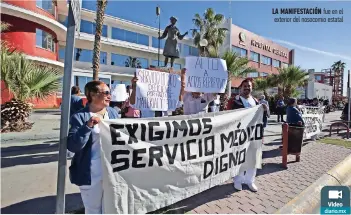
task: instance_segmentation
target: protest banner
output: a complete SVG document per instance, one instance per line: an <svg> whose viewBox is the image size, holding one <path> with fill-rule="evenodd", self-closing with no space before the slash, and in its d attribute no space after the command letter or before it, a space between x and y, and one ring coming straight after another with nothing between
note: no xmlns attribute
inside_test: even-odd
<svg viewBox="0 0 351 215"><path fill-rule="evenodd" d="M227 83L228 76L226 63L223 59L215 58L199 57L191 56L186 58L186 65L185 63L186 73L185 81L186 86L185 90L189 92L217 93L224 93Z"/></svg>
<svg viewBox="0 0 351 215"><path fill-rule="evenodd" d="M302 107L302 113L303 111L302 117L305 123L304 138L305 139L309 139L314 137L321 133L323 125L325 113L324 112L325 107L311 107L306 106Z"/></svg>
<svg viewBox="0 0 351 215"><path fill-rule="evenodd" d="M262 105L250 108L222 112L146 119L127 119L105 120L100 124L101 148L101 156L103 168L103 184L104 194L103 203L105 213L111 214L146 213L162 208L199 193L224 182L244 171L255 168L261 168L262 157L263 117L263 108Z"/></svg>
<svg viewBox="0 0 351 215"><path fill-rule="evenodd" d="M179 101L179 97L181 86L181 80L180 75L176 74L162 72L143 69L137 69L136 73L137 79L138 77L136 92L136 101L135 108L141 110L164 111L172 111L176 109Z"/></svg>

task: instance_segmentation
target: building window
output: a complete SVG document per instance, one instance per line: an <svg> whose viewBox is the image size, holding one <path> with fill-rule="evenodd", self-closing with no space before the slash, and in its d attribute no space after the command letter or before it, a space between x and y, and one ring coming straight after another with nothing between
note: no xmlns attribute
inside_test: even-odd
<svg viewBox="0 0 351 215"><path fill-rule="evenodd" d="M80 27L80 32L82 32L90 34L95 34L96 28L96 24L92 22L84 20L81 20ZM105 25L103 25L102 31L102 35L103 37L107 37L107 26Z"/></svg>
<svg viewBox="0 0 351 215"><path fill-rule="evenodd" d="M85 93L85 89L84 89L86 84L94 79L92 77L82 76L74 76L74 83L73 83L74 85L79 87L81 92L81 95L84 95ZM99 78L99 80L104 82L105 83L110 87L110 79L108 78Z"/></svg>
<svg viewBox="0 0 351 215"><path fill-rule="evenodd" d="M111 85L121 84L125 84L126 88L128 85L131 85L131 81L127 81L115 80L111 80Z"/></svg>
<svg viewBox="0 0 351 215"><path fill-rule="evenodd" d="M53 52L55 52L55 45L56 45L53 39L53 36L50 34L40 29L36 29L36 46L42 48L49 50Z"/></svg>
<svg viewBox="0 0 351 215"><path fill-rule="evenodd" d="M260 74L261 77L265 77L268 76L268 73L262 72Z"/></svg>
<svg viewBox="0 0 351 215"><path fill-rule="evenodd" d="M36 0L36 6L48 12L53 15L55 14L55 9L53 5L52 0Z"/></svg>
<svg viewBox="0 0 351 215"><path fill-rule="evenodd" d="M245 49L234 46L232 46L232 51L236 53L238 56L243 57L247 57L247 50Z"/></svg>
<svg viewBox="0 0 351 215"><path fill-rule="evenodd" d="M140 34L135 32L129 31L123 29L117 28L112 28L112 39L115 39L128 42L149 46L149 37L148 35Z"/></svg>
<svg viewBox="0 0 351 215"><path fill-rule="evenodd" d="M272 62L274 67L279 68L280 68L280 66L281 62L278 60L273 59L273 61Z"/></svg>
<svg viewBox="0 0 351 215"><path fill-rule="evenodd" d="M323 80L322 79L320 75L316 75L318 76L315 76L315 80L319 81Z"/></svg>
<svg viewBox="0 0 351 215"><path fill-rule="evenodd" d="M282 63L282 66L283 68L287 68L289 65L286 63Z"/></svg>
<svg viewBox="0 0 351 215"><path fill-rule="evenodd" d="M272 59L269 57L262 55L261 58L261 63L267 65L271 65L272 63Z"/></svg>
<svg viewBox="0 0 351 215"><path fill-rule="evenodd" d="M173 66L174 69L181 70L181 64L174 63ZM153 66L157 67L158 65L158 60L153 60L152 63ZM160 61L160 67L163 67L165 62L164 61ZM170 66L170 63L169 62L167 66L171 67Z"/></svg>
<svg viewBox="0 0 351 215"><path fill-rule="evenodd" d="M250 60L257 62L259 62L259 54L255 52L251 51L250 54Z"/></svg>
<svg viewBox="0 0 351 215"><path fill-rule="evenodd" d="M65 58L65 47L59 47L59 57L60 61L61 59L64 60Z"/></svg>
<svg viewBox="0 0 351 215"><path fill-rule="evenodd" d="M184 45L182 52L181 52L183 56L199 56L199 52L198 48L194 47L184 44L183 47Z"/></svg>
<svg viewBox="0 0 351 215"><path fill-rule="evenodd" d="M112 53L111 56L111 65L123 67L142 68L148 68L148 60L144 58L135 57L123 55L116 54Z"/></svg>
<svg viewBox="0 0 351 215"><path fill-rule="evenodd" d="M158 48L158 40L159 42L158 38L154 37L152 37L152 47L157 48ZM160 40L160 48L163 49L165 44L165 40L163 39L164 40Z"/></svg>
<svg viewBox="0 0 351 215"><path fill-rule="evenodd" d="M251 78L255 78L258 77L258 72L250 72L252 73L248 73L247 76L247 77Z"/></svg>
<svg viewBox="0 0 351 215"><path fill-rule="evenodd" d="M93 56L93 52L92 50L88 50L84 49L76 48L74 52L74 59L75 61L88 62L92 62ZM105 52L100 52L100 64L107 64L107 53Z"/></svg>

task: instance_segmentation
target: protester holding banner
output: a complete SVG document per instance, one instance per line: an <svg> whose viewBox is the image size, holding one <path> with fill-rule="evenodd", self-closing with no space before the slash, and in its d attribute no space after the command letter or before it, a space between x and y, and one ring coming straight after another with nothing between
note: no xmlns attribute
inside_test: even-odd
<svg viewBox="0 0 351 215"><path fill-rule="evenodd" d="M252 91L253 83L252 79L248 78L244 80L243 80L239 87L241 89L241 93L234 98L232 106L233 109L248 108L250 108L259 105L259 103L256 98L255 98L251 95ZM234 177L234 188L238 190L242 190L242 184L247 184L250 190L256 193L258 189L254 182L255 180L256 173L257 169L255 168L254 168L241 173L238 175ZM267 107L264 103L263 105L264 111L267 111Z"/></svg>
<svg viewBox="0 0 351 215"><path fill-rule="evenodd" d="M133 107L134 106L130 104L130 98L132 94L131 90L132 91L134 90L130 89L130 85L128 85L126 89L128 95L128 99L125 102L124 110L125 112L124 116L127 118L140 118L141 112L140 114L140 110L137 109Z"/></svg>
<svg viewBox="0 0 351 215"><path fill-rule="evenodd" d="M163 95L163 96L167 95L166 98L167 102L160 102L164 105L162 111L152 110L150 106L141 110L141 118L159 117L168 116L168 111L172 110L169 105L171 102L174 110L180 106L182 101L182 96L181 96L184 91L185 86L184 82L185 68L182 69L181 81L176 81L176 76L180 77L174 74L166 73L160 71L146 70L140 70L135 73L135 77L132 80L132 92L129 100L131 105L136 105L137 95L137 81L138 83L139 91L146 91L145 86L148 86L148 88L160 87L159 89L168 91L166 92L157 92L157 90L150 90L151 95ZM142 73L144 81L147 79L151 81L152 77L158 76L158 78L162 79L164 83L158 83L154 85L150 83L146 84L138 81L137 72L139 76ZM156 106L160 104L159 102L155 102L161 100L156 96L150 96L149 98L139 97L139 99L143 100L143 104L151 104L155 105L157 103ZM175 86L179 86L173 88L169 86L170 80ZM144 102L149 100L155 101L150 103ZM173 98L168 97L172 94ZM146 75L149 78L145 78ZM157 108L162 108L160 106ZM168 103L168 105L164 106ZM168 77L169 78L163 78ZM176 95L176 97L173 96Z"/></svg>
<svg viewBox="0 0 351 215"><path fill-rule="evenodd" d="M67 146L68 150L75 153L69 170L71 183L75 184L80 187L81 194L85 209L85 214L102 214L102 208L103 193L102 182L102 167L100 151L101 147L100 142L100 130L99 123L104 119L115 119L119 117L117 111L109 106L111 95L109 87L103 81L91 81L85 85L85 92L89 105L76 113L71 117L70 124L70 128L67 141Z"/></svg>

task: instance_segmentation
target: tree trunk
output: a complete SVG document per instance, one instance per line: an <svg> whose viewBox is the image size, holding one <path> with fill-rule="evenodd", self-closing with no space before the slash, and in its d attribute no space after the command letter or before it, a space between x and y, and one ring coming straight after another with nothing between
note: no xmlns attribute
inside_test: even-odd
<svg viewBox="0 0 351 215"><path fill-rule="evenodd" d="M100 51L101 43L100 45L101 40L102 30L103 26L105 9L107 4L107 0L98 0L97 3L96 23L96 28L94 46L93 59L92 64L93 62L93 80L99 80L98 75L99 71L100 57Z"/></svg>

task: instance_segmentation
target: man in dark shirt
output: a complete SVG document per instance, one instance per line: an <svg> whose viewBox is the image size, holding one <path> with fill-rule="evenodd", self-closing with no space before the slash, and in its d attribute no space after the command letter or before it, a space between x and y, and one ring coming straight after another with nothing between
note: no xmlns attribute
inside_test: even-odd
<svg viewBox="0 0 351 215"><path fill-rule="evenodd" d="M71 102L70 113L70 117L75 113L81 109L84 108L83 101L79 95L80 95L80 88L77 86L73 86L71 89Z"/></svg>

